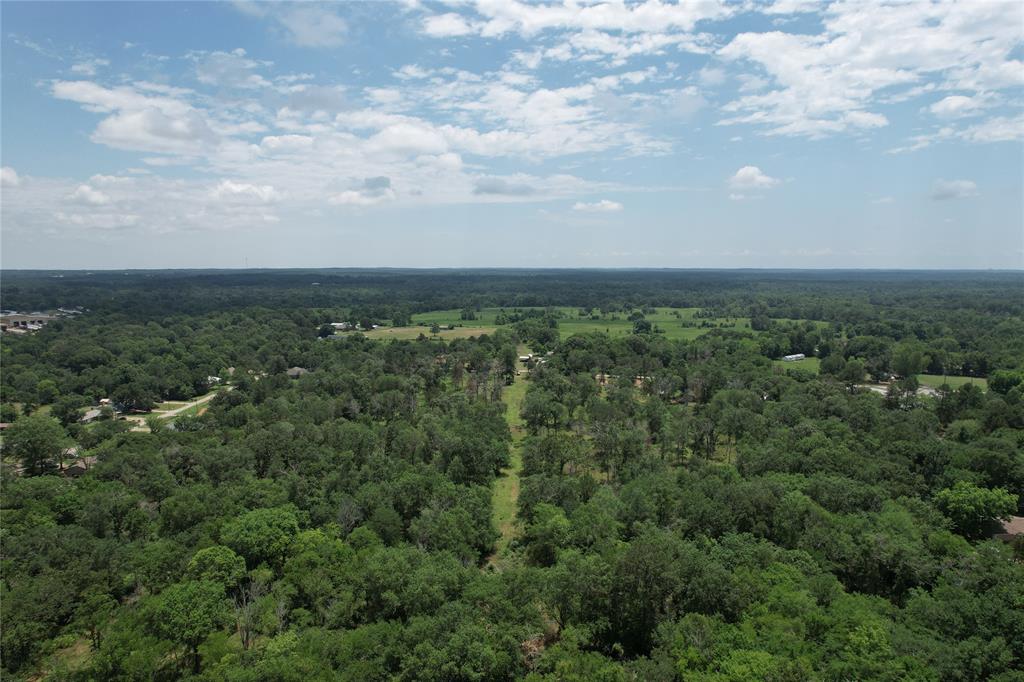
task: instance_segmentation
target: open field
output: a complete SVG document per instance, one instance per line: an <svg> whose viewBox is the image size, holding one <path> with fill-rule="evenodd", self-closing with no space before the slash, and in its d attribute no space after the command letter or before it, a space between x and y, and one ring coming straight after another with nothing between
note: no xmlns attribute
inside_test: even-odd
<svg viewBox="0 0 1024 682"><path fill-rule="evenodd" d="M954 389L966 384L974 384L984 391L988 390L986 378L945 375L920 374L917 378L922 387L937 389L945 383ZM810 357L799 361L788 362L781 360L773 360L773 364L783 369L800 369L817 373L820 369L820 358Z"/></svg>
<svg viewBox="0 0 1024 682"><path fill-rule="evenodd" d="M420 333L429 334L429 326L436 323L443 328L449 325L457 325L454 330L441 329L440 337L459 338L493 332L497 328L495 321L502 308L485 308L475 312L476 320L461 320L462 309L437 310L413 315L414 326L392 328L384 327L365 334L371 338L386 338L415 339ZM647 319L669 339L694 339L719 326L729 329L749 330L749 318L723 318L706 320L709 327L698 326L705 320L695 317L700 308L658 308L655 313L647 315ZM563 306L554 308L564 315L558 321L561 338L593 332L604 332L615 338L632 334L633 324L626 313L599 314L580 316L580 308ZM508 308L504 311L508 313L531 308ZM697 325L684 327L684 321Z"/></svg>
<svg viewBox="0 0 1024 682"><path fill-rule="evenodd" d="M773 360L773 364L784 369L798 369L818 373L820 369L820 359L816 357L808 357L804 359L795 361Z"/></svg>
<svg viewBox="0 0 1024 682"><path fill-rule="evenodd" d="M680 309L680 318L666 312L672 309L659 309L658 314L645 317L657 329L664 333L665 338L673 340L689 340L697 338L717 328L729 329L741 331L749 331L749 318L712 319L706 320L710 327L682 327L682 320L693 320L692 313L696 309ZM559 331L562 339L578 334L597 332L605 333L612 337L620 337L632 334L634 323L621 314L606 316L596 320L588 318L559 319ZM697 326L704 320L694 320Z"/></svg>
<svg viewBox="0 0 1024 682"><path fill-rule="evenodd" d="M954 389L966 384L974 384L986 392L988 388L986 378L940 375L922 374L917 376L920 385L938 389L944 382Z"/></svg>

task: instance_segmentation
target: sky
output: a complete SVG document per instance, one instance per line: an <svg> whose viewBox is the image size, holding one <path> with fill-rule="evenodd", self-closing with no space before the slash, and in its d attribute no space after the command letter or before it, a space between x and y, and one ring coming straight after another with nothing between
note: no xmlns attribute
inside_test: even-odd
<svg viewBox="0 0 1024 682"><path fill-rule="evenodd" d="M954 2L834 2L795 0L566 2L431 1L359 3L2 2L0 73L0 267L11 268L306 267L604 267L1021 269L1024 262L1024 2L993 0Z"/></svg>

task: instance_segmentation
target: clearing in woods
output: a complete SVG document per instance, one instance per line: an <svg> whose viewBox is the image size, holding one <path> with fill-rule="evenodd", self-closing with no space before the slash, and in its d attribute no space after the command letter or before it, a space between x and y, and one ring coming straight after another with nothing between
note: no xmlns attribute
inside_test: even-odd
<svg viewBox="0 0 1024 682"><path fill-rule="evenodd" d="M493 333L498 329L497 318L503 311L508 314L541 308L521 307L498 308L490 307L474 311L474 320L465 320L461 309L439 310L414 314L411 325L398 327L383 326L362 333L369 338L414 340L422 334L431 338L430 326L437 323L441 329L437 336L444 339L463 338ZM714 329L750 330L749 317L698 317L701 308L679 308L659 307L645 316L667 339L694 339ZM558 320L560 337L564 339L576 334L604 332L613 337L623 337L633 334L634 322L628 319L628 312L608 313L603 314L596 310L584 311L576 307L557 306L548 308L560 316ZM446 329L451 324L455 329Z"/></svg>
<svg viewBox="0 0 1024 682"><path fill-rule="evenodd" d="M526 369L520 369L512 385L505 387L502 398L506 405L506 419L512 435L512 444L510 452L510 466L503 469L495 484L492 501L494 525L501 532L494 551L488 561L489 565L497 567L499 561L506 553L515 535L515 524L522 463L521 443L525 433L520 412L527 385L526 381L527 373ZM519 353L524 354L529 351L520 346Z"/></svg>

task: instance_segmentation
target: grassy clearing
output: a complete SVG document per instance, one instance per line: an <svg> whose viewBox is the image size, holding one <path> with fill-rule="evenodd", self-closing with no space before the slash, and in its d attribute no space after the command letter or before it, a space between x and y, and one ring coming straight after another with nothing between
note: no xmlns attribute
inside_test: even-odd
<svg viewBox="0 0 1024 682"><path fill-rule="evenodd" d="M916 377L922 386L938 389L945 383L954 389L966 384L973 384L987 392L987 380L983 378L945 375L921 374ZM781 360L773 360L773 364L783 369L799 369L816 373L820 372L820 358L810 357L803 360L789 362Z"/></svg>
<svg viewBox="0 0 1024 682"><path fill-rule="evenodd" d="M515 525L522 464L521 443L525 433L520 412L527 388L526 373L517 376L513 384L505 388L502 398L506 405L506 419L512 434L513 441L510 453L510 466L503 469L501 475L496 480L492 499L493 521L500 534L494 553L491 558L492 564L507 551L515 535Z"/></svg>
<svg viewBox="0 0 1024 682"><path fill-rule="evenodd" d="M407 327L383 327L364 333L368 338L380 339L415 340L422 334L431 337L429 326L409 326ZM493 326L469 326L465 327L457 327L453 330L442 329L437 336L442 339L448 340L458 338L464 338L494 333L497 328Z"/></svg>
<svg viewBox="0 0 1024 682"><path fill-rule="evenodd" d="M922 374L917 376L920 385L938 389L944 382L954 389L966 384L974 384L984 391L988 390L986 378Z"/></svg>
<svg viewBox="0 0 1024 682"><path fill-rule="evenodd" d="M415 338L421 333L429 333L429 325L436 324L441 326L456 325L456 329L450 332L442 331L441 337L446 334L459 335L461 330L465 329L464 335L474 335L493 332L497 315L501 312L502 308L485 308L475 312L477 320L461 320L462 309L439 310L413 315L414 327L382 328L366 334L373 338L388 338L387 332L394 330L393 338ZM717 327L739 330L749 330L749 318L714 318L705 320L695 317L700 308L670 308L662 307L645 317L670 339L694 339ZM597 311L580 316L580 308L563 306L554 308L563 314L558 321L561 338L593 332L602 332L614 337L626 336L632 333L633 325L626 313L601 314ZM526 310L531 308L507 308L506 312L511 313L515 310ZM698 326L705 322L714 326L705 327ZM684 322L697 326L683 326Z"/></svg>
<svg viewBox="0 0 1024 682"><path fill-rule="evenodd" d="M665 338L676 340L691 340L703 335L716 328L746 331L750 328L749 318L699 318L695 315L702 309L696 308L670 308L662 307L644 317L656 328L664 333ZM603 332L615 338L632 334L634 323L628 319L628 315L621 313L581 316L576 308L562 308L567 317L559 320L559 331L563 339L573 335L594 332ZM702 327L704 323L711 326Z"/></svg>
<svg viewBox="0 0 1024 682"><path fill-rule="evenodd" d="M798 369L815 373L819 373L820 367L820 359L816 357L809 357L802 360L793 361L773 360L773 364L784 369Z"/></svg>

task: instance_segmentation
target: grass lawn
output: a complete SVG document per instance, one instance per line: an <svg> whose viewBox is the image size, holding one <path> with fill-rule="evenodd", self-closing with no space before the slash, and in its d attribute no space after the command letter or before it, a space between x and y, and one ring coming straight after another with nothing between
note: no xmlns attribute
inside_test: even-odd
<svg viewBox="0 0 1024 682"><path fill-rule="evenodd" d="M816 357L808 357L802 360L795 361L773 360L773 364L784 369L798 369L818 373L820 368L820 359Z"/></svg>
<svg viewBox="0 0 1024 682"><path fill-rule="evenodd" d="M966 384L971 383L976 385L984 391L987 391L987 380L984 378L942 375L921 374L917 376L920 385L938 389L944 382L954 389Z"/></svg>

